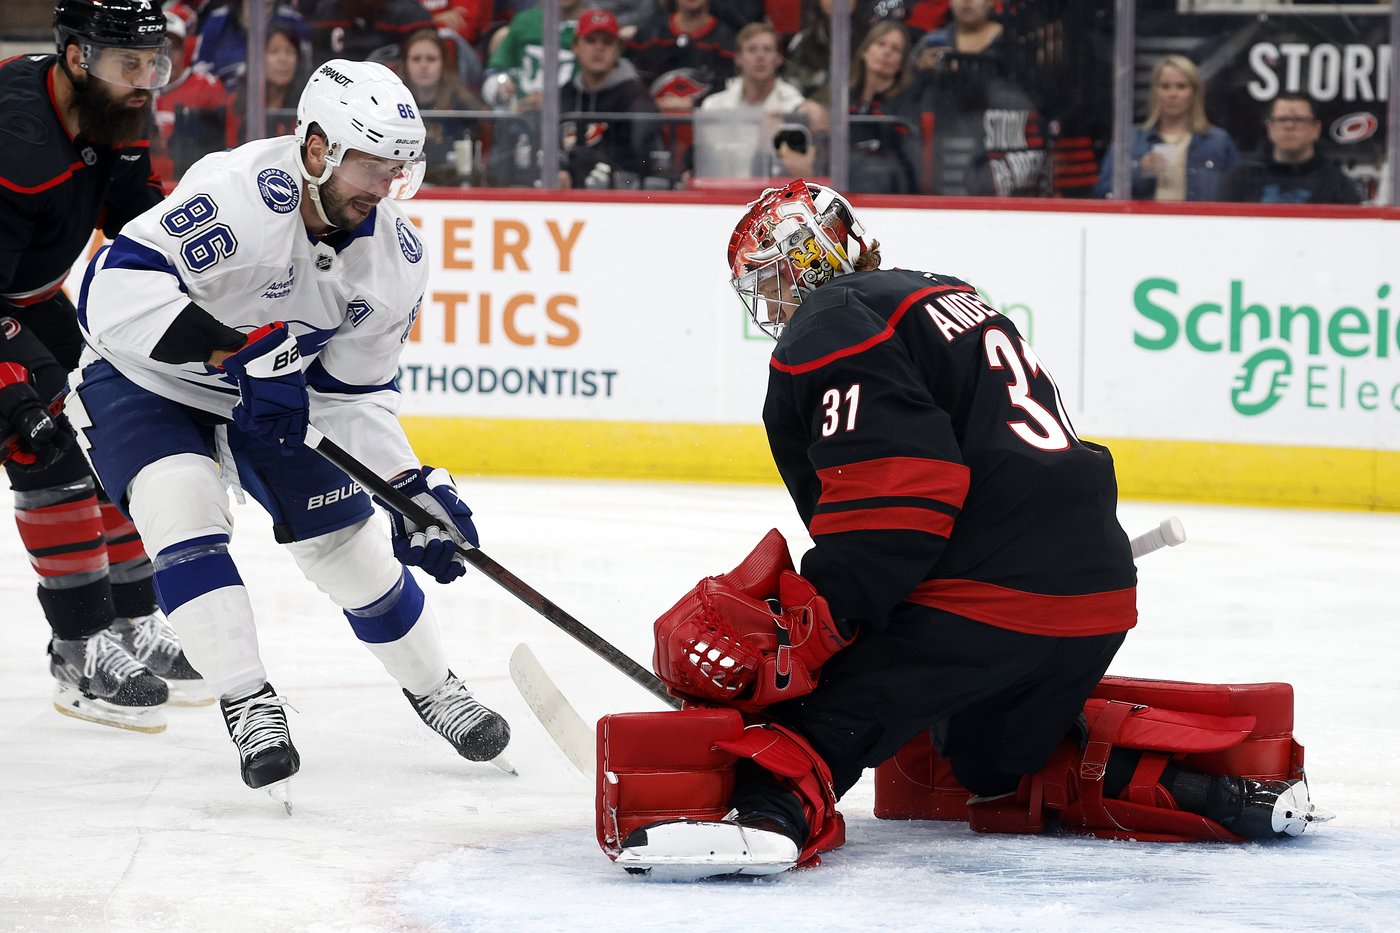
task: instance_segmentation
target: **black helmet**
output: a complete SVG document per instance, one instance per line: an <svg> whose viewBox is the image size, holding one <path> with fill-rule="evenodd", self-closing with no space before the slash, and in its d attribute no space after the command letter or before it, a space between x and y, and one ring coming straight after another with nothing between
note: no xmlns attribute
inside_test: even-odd
<svg viewBox="0 0 1400 933"><path fill-rule="evenodd" d="M86 41L97 46L127 48L154 48L163 46L166 41L166 20L159 0L58 0L55 7L53 25L58 51L62 54L69 43Z"/></svg>

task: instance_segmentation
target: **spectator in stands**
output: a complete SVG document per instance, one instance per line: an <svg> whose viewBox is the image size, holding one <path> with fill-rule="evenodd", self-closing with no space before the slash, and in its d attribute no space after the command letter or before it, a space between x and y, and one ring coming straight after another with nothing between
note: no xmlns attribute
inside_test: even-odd
<svg viewBox="0 0 1400 933"><path fill-rule="evenodd" d="M249 140L270 136L285 136L295 130L297 102L311 74L311 65L303 58L300 37L288 27L274 24L267 29L267 48L263 55L263 106L267 111L266 131L249 133L244 126L248 111L248 81L241 77L235 86L229 119L233 126L234 145L241 145ZM280 114L273 111L287 111Z"/></svg>
<svg viewBox="0 0 1400 933"><path fill-rule="evenodd" d="M642 83L631 63L621 58L623 46L618 21L610 11L599 9L585 11L578 21L573 43L577 66L572 80L560 91L560 113L656 113L656 109L646 85ZM650 121L632 121L609 118L596 121L567 120L562 127L560 183L562 187L637 189L650 171L651 154L657 147L658 125Z"/></svg>
<svg viewBox="0 0 1400 933"><path fill-rule="evenodd" d="M541 10L537 6L517 13L508 25L493 38L493 50L488 61L484 96L490 106L520 111L538 111L542 103L543 80L542 66L543 22ZM584 8L583 0L560 0L559 27L559 82L562 87L573 78L574 71L574 33L577 21Z"/></svg>
<svg viewBox="0 0 1400 933"><path fill-rule="evenodd" d="M627 47L627 54L650 89L659 109L664 112L681 113L692 111L705 96L722 88L734 71L735 35L732 29L712 13L710 0L671 0L674 11L669 13L664 7L639 27L637 34Z"/></svg>
<svg viewBox="0 0 1400 933"><path fill-rule="evenodd" d="M988 30L984 14L990 7L988 0L954 0L954 12L961 16L949 30L935 30L925 35L923 53L914 55L920 114L931 115L936 130L932 138L931 194L956 195L1038 197L1051 193L1050 167L1041 116L1026 89L1010 75L1007 59L995 51L1000 28ZM981 32L975 37L964 25L970 23Z"/></svg>
<svg viewBox="0 0 1400 933"><path fill-rule="evenodd" d="M1134 129L1130 150L1132 165L1131 198L1162 201L1213 201L1224 177L1240 160L1238 149L1228 133L1208 122L1204 108L1205 86L1196 65L1184 56L1173 54L1159 59L1152 71L1149 109L1145 123ZM1110 149L1104 160L1095 194L1103 198L1111 193L1115 157Z"/></svg>
<svg viewBox="0 0 1400 933"><path fill-rule="evenodd" d="M246 68L248 37L246 25L249 0L228 0L223 6L211 9L199 30L194 55L194 65L211 73L225 84L230 93ZM294 30L299 42L306 41L307 26L300 14L289 5L277 3L268 19L269 25L282 25Z"/></svg>
<svg viewBox="0 0 1400 933"><path fill-rule="evenodd" d="M704 153L697 168L708 177L768 177L785 173L775 146L784 145L805 151L811 144L811 133L804 127L788 126L779 134L783 116L795 113L805 100L798 88L776 76L783 61L778 30L764 21L747 24L738 34L735 63L738 74L727 82L726 88L703 99L695 122L696 148Z"/></svg>
<svg viewBox="0 0 1400 933"><path fill-rule="evenodd" d="M764 22L752 22L739 31L736 41L735 67L738 75L728 80L724 89L704 98L701 105L703 110L725 110L748 109L770 114L791 114L804 102L804 97L797 87L778 77L783 58L779 43L780 38L776 29Z"/></svg>
<svg viewBox="0 0 1400 933"><path fill-rule="evenodd" d="M173 80L156 92L154 106L156 130L150 137L152 170L159 177L177 182L188 167L204 155L236 145L230 111L230 96L222 82L204 69L195 70L189 61L175 64ZM187 34L186 22L180 14L166 11L167 35L173 47L178 48Z"/></svg>
<svg viewBox="0 0 1400 933"><path fill-rule="evenodd" d="M426 169L425 182L436 185L458 185L472 174L473 164L458 164L457 143L464 141L468 144L464 153L473 151L472 144L483 137L477 121L459 117L437 117L432 111L486 110L480 98L462 83L456 70L448 66L448 46L438 30L426 29L413 33L403 44L398 71L419 106L427 131L425 151Z"/></svg>
<svg viewBox="0 0 1400 933"><path fill-rule="evenodd" d="M1302 93L1282 92L1272 101L1265 121L1267 140L1255 158L1234 167L1225 178L1218 193L1218 200L1235 202L1305 204L1361 204L1360 188L1332 161L1315 150L1322 129L1312 99Z"/></svg>
<svg viewBox="0 0 1400 933"><path fill-rule="evenodd" d="M950 0L951 20L945 28L926 31L916 45L914 66L917 71L929 71L938 64L943 54L949 51L962 55L978 55L1003 59L1006 54L1003 26L992 17L995 4L994 0Z"/></svg>
<svg viewBox="0 0 1400 933"><path fill-rule="evenodd" d="M918 126L919 112L908 59L909 45L904 29L897 20L881 20L872 27L854 53L850 71L850 112L853 117L874 118L853 120L850 126L849 192L905 194L918 192L917 139L912 128ZM815 169L820 157L814 149L802 154L782 144L778 149L788 175L797 176L826 173ZM829 92L824 90L809 98L798 111L817 134L829 129Z"/></svg>
<svg viewBox="0 0 1400 933"><path fill-rule="evenodd" d="M418 0L317 0L314 14L309 19L313 61L316 65L333 58L378 62L388 65L400 58L402 41L418 30L435 28L431 16Z"/></svg>

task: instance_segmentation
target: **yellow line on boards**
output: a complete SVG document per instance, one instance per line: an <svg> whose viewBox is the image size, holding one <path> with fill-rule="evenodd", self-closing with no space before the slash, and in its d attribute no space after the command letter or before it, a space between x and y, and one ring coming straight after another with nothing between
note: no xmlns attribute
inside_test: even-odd
<svg viewBox="0 0 1400 933"><path fill-rule="evenodd" d="M761 425L542 420L407 416L402 419L416 451L424 461L462 474L775 484L779 482ZM1332 509L1400 510L1400 452L1368 450L1274 446L1204 442L1090 438L1109 446L1114 455L1122 498Z"/></svg>

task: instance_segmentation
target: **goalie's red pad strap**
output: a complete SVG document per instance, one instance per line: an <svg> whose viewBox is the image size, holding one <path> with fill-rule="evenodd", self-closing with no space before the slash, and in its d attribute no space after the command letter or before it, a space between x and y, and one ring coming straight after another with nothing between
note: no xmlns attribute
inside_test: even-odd
<svg viewBox="0 0 1400 933"><path fill-rule="evenodd" d="M717 742L718 748L749 759L773 774L800 799L809 827L807 840L799 856L799 864L814 864L820 853L841 846L845 840L844 820L836 809L836 798L829 768L807 741L797 733L772 723L751 726L735 739Z"/></svg>
<svg viewBox="0 0 1400 933"><path fill-rule="evenodd" d="M728 812L733 791L735 754L716 748L717 741L740 738L745 727L738 711L728 709L695 709L679 711L614 714L602 717L597 726L598 756L596 806L596 831L599 844L610 858L616 858L622 840L634 830L657 821L682 818L718 820Z"/></svg>

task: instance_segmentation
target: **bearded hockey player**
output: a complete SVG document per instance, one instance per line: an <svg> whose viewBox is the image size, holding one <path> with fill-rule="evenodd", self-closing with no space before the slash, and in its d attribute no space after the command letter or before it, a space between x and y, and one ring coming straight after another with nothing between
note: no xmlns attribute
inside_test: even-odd
<svg viewBox="0 0 1400 933"><path fill-rule="evenodd" d="M17 449L2 455L14 494L18 529L39 579L38 598L51 630L48 661L56 683L54 706L65 715L145 733L165 730L164 704L203 705L213 701L155 604L151 563L131 522L105 498L62 415L52 417L53 428L33 435L27 428L65 387L68 373L77 367L83 343L74 308L61 286L97 228L114 237L126 222L162 199L161 181L152 174L146 137L154 91L165 84L172 69L161 4L144 0L58 0L52 17L58 54L18 56L0 63L0 365L14 364L0 373L0 441L16 437Z"/></svg>
<svg viewBox="0 0 1400 933"><path fill-rule="evenodd" d="M1076 436L1053 380L1013 323L983 302L972 286L948 275L880 268L880 253L839 193L800 180L760 196L733 232L728 255L734 286L758 326L776 337L763 420L778 470L815 544L795 572L785 540L774 530L735 571L706 579L656 622L654 667L687 710L612 715L599 722L598 836L604 851L630 871L674 878L770 874L808 863L845 840L836 802L860 777L921 738L940 765L952 816L988 832L1040 832L1051 814L1068 830L1144 839L1250 839L1295 834L1326 814L1310 805L1299 750L1288 735L1264 744L1283 758L1280 781L1194 770L1185 765L1247 744L1261 720L1258 709L1231 716L1226 688L1187 684L1174 692L1136 680L1106 693L1104 673L1136 619L1136 572L1127 537L1116 519L1116 478L1109 450ZM903 816L945 817L935 804L917 801ZM1258 706L1281 704L1281 691L1245 691Z"/></svg>
<svg viewBox="0 0 1400 933"><path fill-rule="evenodd" d="M92 264L78 307L91 348L70 415L101 477L153 550L160 603L218 699L248 786L273 788L279 800L300 764L284 715L287 700L267 681L247 590L227 550L232 525L226 486L241 487L271 514L276 534L305 574L343 611L351 629L397 681L416 713L468 760L496 760L510 739L506 720L479 703L447 664L436 620L407 564L447 584L465 571L453 544L477 545L477 532L448 472L421 464L398 422L397 364L420 304L429 272L423 244L397 201L412 196L422 178L425 129L410 92L392 72L378 64L333 60L317 68L299 102L295 136L261 140L198 161L167 201L136 219ZM391 515L392 542L371 522L372 504L361 488L305 444L309 421L437 518L428 528Z"/></svg>

